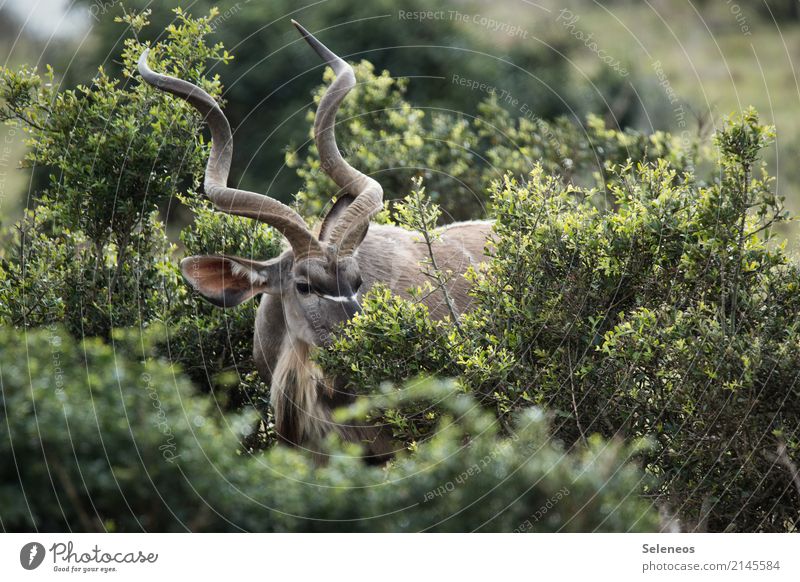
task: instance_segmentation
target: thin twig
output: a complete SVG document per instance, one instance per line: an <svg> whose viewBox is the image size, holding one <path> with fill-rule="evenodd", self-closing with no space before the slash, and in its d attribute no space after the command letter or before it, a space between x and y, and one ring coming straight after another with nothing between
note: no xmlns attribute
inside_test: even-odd
<svg viewBox="0 0 800 582"><path fill-rule="evenodd" d="M745 208L741 210L741 215L738 228L737 253L736 255L737 259L735 270L732 290L731 307L731 327L735 330L737 317L738 303L738 296L743 256L743 252L745 240L745 229L747 214L747 202L745 199ZM750 186L750 176L749 169L745 167L744 172L742 190L742 195L746 197Z"/></svg>
<svg viewBox="0 0 800 582"><path fill-rule="evenodd" d="M434 254L433 247L434 238L431 233L422 209L424 201L422 201L421 180L412 191L416 202L415 207L420 212L418 227L418 231L422 236L427 248L431 270L425 273L436 282L436 286L442 291L445 301L447 307L459 336L463 337L463 332L459 320L459 316L456 310L451 296L447 287L447 283L450 277L442 271L439 267Z"/></svg>
<svg viewBox="0 0 800 582"><path fill-rule="evenodd" d="M571 355L571 348L568 344L567 349L568 365L572 404L578 430L584 443L587 443L586 436L581 424L578 412L575 394L575 388L573 376L574 372Z"/></svg>
<svg viewBox="0 0 800 582"><path fill-rule="evenodd" d="M799 494L800 494L800 472L797 467L788 455L786 444L782 441L777 448L777 461L781 463L791 474L793 483Z"/></svg>
<svg viewBox="0 0 800 582"><path fill-rule="evenodd" d="M77 490L63 465L56 459L52 457L50 464L57 475L61 484L66 492L68 497L77 511L78 517L86 532L91 532L102 531L102 529L95 527L93 521L84 508Z"/></svg>
<svg viewBox="0 0 800 582"><path fill-rule="evenodd" d="M699 520L694 530L695 533L706 533L708 530L708 521L712 508L710 495L706 495L702 501Z"/></svg>

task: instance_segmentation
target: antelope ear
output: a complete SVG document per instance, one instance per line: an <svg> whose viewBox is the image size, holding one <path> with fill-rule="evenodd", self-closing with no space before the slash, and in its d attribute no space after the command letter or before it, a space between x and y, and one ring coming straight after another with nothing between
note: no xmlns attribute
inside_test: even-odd
<svg viewBox="0 0 800 582"><path fill-rule="evenodd" d="M323 241L327 240L334 225L339 221L346 210L353 201L354 197L348 195L344 195L336 201L323 220L319 231L318 240ZM358 237L358 245L363 240L367 233L369 224L367 223L360 227L362 230Z"/></svg>
<svg viewBox="0 0 800 582"><path fill-rule="evenodd" d="M281 289L281 281L291 270L291 260L278 258L262 262L222 255L214 256L192 256L184 258L180 264L182 274L188 284L211 303L224 308L236 306L260 293L278 293Z"/></svg>

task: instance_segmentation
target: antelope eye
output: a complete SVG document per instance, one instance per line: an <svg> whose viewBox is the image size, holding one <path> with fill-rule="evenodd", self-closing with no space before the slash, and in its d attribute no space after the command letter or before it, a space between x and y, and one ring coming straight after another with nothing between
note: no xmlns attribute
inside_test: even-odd
<svg viewBox="0 0 800 582"><path fill-rule="evenodd" d="M304 282L300 282L296 283L296 288L299 293L305 295L309 294L311 292L311 288L309 284Z"/></svg>

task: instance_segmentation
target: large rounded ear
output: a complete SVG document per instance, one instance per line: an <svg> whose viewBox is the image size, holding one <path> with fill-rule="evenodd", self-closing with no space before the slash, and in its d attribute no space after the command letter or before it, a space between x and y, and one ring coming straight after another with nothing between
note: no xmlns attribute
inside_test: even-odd
<svg viewBox="0 0 800 582"><path fill-rule="evenodd" d="M220 307L234 307L260 293L279 293L282 287L281 282L288 276L292 266L291 258L278 258L262 262L222 255L214 256L192 256L184 258L180 264L181 271L186 281L209 302Z"/></svg>
<svg viewBox="0 0 800 582"><path fill-rule="evenodd" d="M318 240L322 241L326 241L332 231L334 226L341 218L354 199L354 197L347 195L342 195L331 208L326 215L319 230ZM368 232L369 223L368 222L358 226L363 230L357 238L359 245Z"/></svg>

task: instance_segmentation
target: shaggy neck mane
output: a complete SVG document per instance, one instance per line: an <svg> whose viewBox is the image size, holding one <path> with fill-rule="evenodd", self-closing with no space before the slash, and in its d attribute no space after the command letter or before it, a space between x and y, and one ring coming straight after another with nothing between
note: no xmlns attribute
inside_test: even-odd
<svg viewBox="0 0 800 582"><path fill-rule="evenodd" d="M330 425L330 413L327 407L321 406L319 400L319 387L325 384L321 369L310 359L311 346L305 342L293 340L287 335L284 340L272 379L270 399L273 407L277 433L288 443L297 445L308 440L316 440L322 437Z"/></svg>

